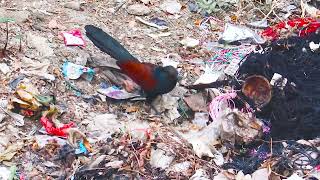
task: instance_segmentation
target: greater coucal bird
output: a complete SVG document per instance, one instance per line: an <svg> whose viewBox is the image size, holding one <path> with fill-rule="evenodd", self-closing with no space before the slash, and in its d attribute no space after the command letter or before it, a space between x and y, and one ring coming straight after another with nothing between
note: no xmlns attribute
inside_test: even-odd
<svg viewBox="0 0 320 180"><path fill-rule="evenodd" d="M166 66L164 67L149 63L141 62L127 51L120 43L108 34L101 29L92 25L85 25L86 35L93 43L97 47L102 51L108 54L112 57L117 60L117 64L120 68L122 72L131 78L135 83L139 85L146 95L146 100L150 103L159 95L165 94L169 92L174 89L178 80L178 71L172 66Z"/></svg>

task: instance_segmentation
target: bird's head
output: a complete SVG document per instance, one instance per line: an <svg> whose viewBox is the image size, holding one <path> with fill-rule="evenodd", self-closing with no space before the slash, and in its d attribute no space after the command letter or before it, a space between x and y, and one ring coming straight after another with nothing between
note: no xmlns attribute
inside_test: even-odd
<svg viewBox="0 0 320 180"><path fill-rule="evenodd" d="M163 72L165 72L167 74L168 78L174 80L178 80L178 71L172 66L167 66L163 67Z"/></svg>

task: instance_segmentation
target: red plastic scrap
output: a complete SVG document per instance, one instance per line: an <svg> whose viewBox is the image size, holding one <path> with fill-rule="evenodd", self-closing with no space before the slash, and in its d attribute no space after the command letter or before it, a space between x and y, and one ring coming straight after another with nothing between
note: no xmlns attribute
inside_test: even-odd
<svg viewBox="0 0 320 180"><path fill-rule="evenodd" d="M45 118L44 116L40 118L40 121L41 123L45 128L48 134L58 136L66 137L67 135L67 134L66 130L74 126L76 125L72 122L68 123L69 124L64 124L63 126L58 128L54 126L52 122L50 122L50 121L46 116Z"/></svg>
<svg viewBox="0 0 320 180"><path fill-rule="evenodd" d="M273 26L266 29L262 32L262 36L268 37L274 40L280 37L280 31L284 29L293 28L298 28L298 35L302 37L314 32L320 27L320 21L319 23L316 19L312 18L308 17L310 18L298 18L290 20L286 22L281 22Z"/></svg>
<svg viewBox="0 0 320 180"><path fill-rule="evenodd" d="M19 178L21 180L26 180L25 176L24 175L20 175Z"/></svg>
<svg viewBox="0 0 320 180"><path fill-rule="evenodd" d="M34 111L30 110L21 110L21 114L27 117L30 117L34 115L35 114Z"/></svg>

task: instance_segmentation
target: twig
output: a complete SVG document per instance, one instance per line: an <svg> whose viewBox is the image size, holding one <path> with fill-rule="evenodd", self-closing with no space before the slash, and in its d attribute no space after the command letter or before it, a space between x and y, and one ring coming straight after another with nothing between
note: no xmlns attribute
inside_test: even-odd
<svg viewBox="0 0 320 180"><path fill-rule="evenodd" d="M6 49L8 44L9 36L9 26L7 21L6 24L6 40L5 45L2 52L4 56L6 53Z"/></svg>
<svg viewBox="0 0 320 180"><path fill-rule="evenodd" d="M280 20L278 21L282 21L282 19L278 16L274 10L273 9L273 14Z"/></svg>
<svg viewBox="0 0 320 180"><path fill-rule="evenodd" d="M78 169L80 164L80 160L77 160L74 165L74 168L72 172L67 179L72 179L72 178L76 173L76 172Z"/></svg>
<svg viewBox="0 0 320 180"><path fill-rule="evenodd" d="M22 36L20 36L19 43L19 52L22 52Z"/></svg>
<svg viewBox="0 0 320 180"><path fill-rule="evenodd" d="M277 0L276 0L272 2L270 11L267 13L267 15L260 21L263 21L267 19L271 13L273 13L274 10L277 5L276 2L277 4Z"/></svg>
<svg viewBox="0 0 320 180"><path fill-rule="evenodd" d="M6 10L13 11L19 11L19 9L15 8L6 8Z"/></svg>
<svg viewBox="0 0 320 180"><path fill-rule="evenodd" d="M269 142L276 143L281 143L286 142L286 140L272 141L268 141L261 139L256 139L256 141L262 141L260 142L271 143Z"/></svg>
<svg viewBox="0 0 320 180"><path fill-rule="evenodd" d="M130 169L123 168L119 168L119 171L123 170L126 171L134 172L139 174L143 176L147 176L146 175L139 171L134 170Z"/></svg>
<svg viewBox="0 0 320 180"><path fill-rule="evenodd" d="M302 18L305 17L306 7L305 9L305 5L303 1L304 0L301 0L300 3L301 9L301 13L302 11L301 16Z"/></svg>
<svg viewBox="0 0 320 180"><path fill-rule="evenodd" d="M272 158L273 152L273 148L272 150L273 146L273 139L271 137L270 142L270 153Z"/></svg>
<svg viewBox="0 0 320 180"><path fill-rule="evenodd" d="M130 134L129 133L129 137L130 143L129 141L130 144L133 149L133 153L138 163L138 166L141 167L141 165L138 157L136 153L136 149L134 147L131 142L132 139Z"/></svg>
<svg viewBox="0 0 320 180"><path fill-rule="evenodd" d="M126 1L125 1L117 7L113 13L114 16L127 2L128 1Z"/></svg>
<svg viewBox="0 0 320 180"><path fill-rule="evenodd" d="M287 178L289 177L276 173L276 172L271 170L271 173L275 173L274 174L281 177L282 178L288 179Z"/></svg>
<svg viewBox="0 0 320 180"><path fill-rule="evenodd" d="M175 131L177 130L175 130L165 122L161 122L168 127L170 131L176 135L182 142L182 143L188 147L188 148L193 149L192 144L190 143L183 137L178 133Z"/></svg>

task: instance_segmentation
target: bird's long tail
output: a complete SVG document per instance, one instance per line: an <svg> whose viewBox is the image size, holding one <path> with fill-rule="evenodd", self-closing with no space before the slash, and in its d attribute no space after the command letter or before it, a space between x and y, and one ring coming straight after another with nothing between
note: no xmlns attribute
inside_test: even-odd
<svg viewBox="0 0 320 180"><path fill-rule="evenodd" d="M86 32L86 36L92 41L94 45L100 49L102 51L108 54L115 59L119 61L136 60L137 60L134 56L129 53L120 43L108 34L101 29L92 25L86 25L85 28Z"/></svg>

